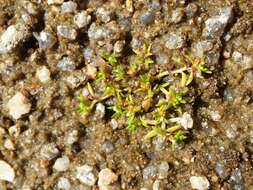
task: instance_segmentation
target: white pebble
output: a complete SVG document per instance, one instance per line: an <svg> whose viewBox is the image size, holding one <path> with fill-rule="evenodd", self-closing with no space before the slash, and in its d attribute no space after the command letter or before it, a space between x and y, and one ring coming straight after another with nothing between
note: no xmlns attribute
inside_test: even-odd
<svg viewBox="0 0 253 190"><path fill-rule="evenodd" d="M111 184L117 181L118 179L118 177L111 169L107 168L102 170L99 172L99 174L98 186L106 186Z"/></svg>
<svg viewBox="0 0 253 190"><path fill-rule="evenodd" d="M91 186L95 185L95 184L97 180L97 179L93 172L93 168L91 166L87 165L82 165L84 166L77 167L76 178L80 180L80 182L81 182L89 186Z"/></svg>
<svg viewBox="0 0 253 190"><path fill-rule="evenodd" d="M194 189L201 190L205 190L209 189L210 184L207 178L203 176L191 176L190 179L191 187Z"/></svg>
<svg viewBox="0 0 253 190"><path fill-rule="evenodd" d="M13 182L15 177L15 173L13 168L7 163L4 161L0 160L0 180L2 180L10 182L14 183Z"/></svg>
<svg viewBox="0 0 253 190"><path fill-rule="evenodd" d="M69 26L62 25L58 25L60 26L57 26L57 34L62 37L65 38L72 40L75 40L77 36L77 33L75 29Z"/></svg>
<svg viewBox="0 0 253 190"><path fill-rule="evenodd" d="M30 111L31 107L31 105L28 101L28 100L22 93L18 92L8 101L7 106L8 110L9 108L9 113L14 119L18 119L21 118L22 115L26 114Z"/></svg>
<svg viewBox="0 0 253 190"><path fill-rule="evenodd" d="M46 83L49 81L50 81L51 77L50 79L50 73L49 68L48 70L46 66L41 66L43 67L38 68L36 72L36 77L41 81L39 82Z"/></svg>
<svg viewBox="0 0 253 190"><path fill-rule="evenodd" d="M48 5L57 4L61 4L65 1L63 0L47 0Z"/></svg>
<svg viewBox="0 0 253 190"><path fill-rule="evenodd" d="M63 177L60 177L58 181L57 186L59 190L70 190L71 186L71 185L68 179Z"/></svg>
<svg viewBox="0 0 253 190"><path fill-rule="evenodd" d="M77 28L82 28L86 26L90 23L91 19L91 16L89 15L88 14L86 11L83 11L79 13L74 16L74 23L79 27Z"/></svg>
<svg viewBox="0 0 253 190"><path fill-rule="evenodd" d="M182 116L183 117L179 117L170 119L171 122L175 122L179 124L185 129L191 129L193 126L193 120L190 114L189 114L185 112Z"/></svg>
<svg viewBox="0 0 253 190"><path fill-rule="evenodd" d="M70 13L75 11L77 8L77 4L76 3L72 1L67 1L69 2L64 2L61 7L62 11L62 12L66 13Z"/></svg>
<svg viewBox="0 0 253 190"><path fill-rule="evenodd" d="M57 159L54 164L53 167L54 169L60 172L65 171L69 168L70 162L69 158L67 156L63 156L63 157Z"/></svg>
<svg viewBox="0 0 253 190"><path fill-rule="evenodd" d="M4 147L9 150L15 150L15 147L13 143L10 139L6 139L4 143Z"/></svg>

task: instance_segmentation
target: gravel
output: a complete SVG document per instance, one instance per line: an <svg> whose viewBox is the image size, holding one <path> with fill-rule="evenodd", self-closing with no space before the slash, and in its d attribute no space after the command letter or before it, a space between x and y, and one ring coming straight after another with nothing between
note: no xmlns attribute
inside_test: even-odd
<svg viewBox="0 0 253 190"><path fill-rule="evenodd" d="M181 22L184 16L184 10L180 8L178 8L172 11L171 21L173 21L171 22L177 23Z"/></svg>
<svg viewBox="0 0 253 190"><path fill-rule="evenodd" d="M101 7L97 9L96 14L97 18L99 18L102 22L107 23L111 20L112 16L112 12L108 10L104 9L106 8Z"/></svg>
<svg viewBox="0 0 253 190"><path fill-rule="evenodd" d="M193 120L190 114L185 112L182 116L183 117L179 117L170 119L171 122L176 122L182 126L183 128L187 130L187 129L191 129L193 126Z"/></svg>
<svg viewBox="0 0 253 190"><path fill-rule="evenodd" d="M146 12L145 12L141 15L139 19L141 24L146 25L152 24L153 23L155 19L155 15L153 11L148 11Z"/></svg>
<svg viewBox="0 0 253 190"><path fill-rule="evenodd" d="M102 151L108 154L112 153L113 152L115 148L112 142L108 141L105 141L102 145L101 147Z"/></svg>
<svg viewBox="0 0 253 190"><path fill-rule="evenodd" d="M157 175L157 167L153 165L150 165L146 167L143 169L143 179L148 180L146 179L153 178Z"/></svg>
<svg viewBox="0 0 253 190"><path fill-rule="evenodd" d="M66 1L68 2L64 2L61 6L61 9L63 13L70 13L75 12L77 8L77 4L75 2L71 1Z"/></svg>
<svg viewBox="0 0 253 190"><path fill-rule="evenodd" d="M64 177L60 177L58 180L57 186L59 190L70 190L71 189L71 185L68 179Z"/></svg>
<svg viewBox="0 0 253 190"><path fill-rule="evenodd" d="M27 39L30 35L29 28L23 24L16 24L8 27L5 32L1 35L0 40L0 54L4 54L11 53L16 47Z"/></svg>
<svg viewBox="0 0 253 190"><path fill-rule="evenodd" d="M54 169L60 172L62 172L68 170L70 163L70 161L68 157L67 156L63 156L63 157L57 159L54 164L53 167Z"/></svg>
<svg viewBox="0 0 253 190"><path fill-rule="evenodd" d="M102 26L98 26L96 23L92 23L88 31L88 37L93 40L102 40L109 37L111 33L110 30L109 31L106 27Z"/></svg>
<svg viewBox="0 0 253 190"><path fill-rule="evenodd" d="M77 28L82 28L87 26L89 25L91 21L91 16L86 12L88 11L83 11L79 13L77 13L74 17L74 23L79 27Z"/></svg>
<svg viewBox="0 0 253 190"><path fill-rule="evenodd" d="M71 71L75 70L76 66L75 62L69 57L68 56L64 56L60 61L59 59L58 66L57 64L58 68L59 68L63 71Z"/></svg>
<svg viewBox="0 0 253 190"><path fill-rule="evenodd" d="M118 180L118 176L110 169L108 168L106 168L104 169L99 172L98 179L98 186L107 186L112 184Z"/></svg>
<svg viewBox="0 0 253 190"><path fill-rule="evenodd" d="M34 33L35 38L37 39L39 43L39 47L42 49L48 49L52 47L54 47L52 46L56 43L56 39L51 33L43 31L38 35L37 33Z"/></svg>
<svg viewBox="0 0 253 190"><path fill-rule="evenodd" d="M75 40L77 36L77 32L73 27L65 25L61 25L57 26L57 32L58 36L71 40Z"/></svg>
<svg viewBox="0 0 253 190"><path fill-rule="evenodd" d="M230 177L229 181L231 185L231 188L234 190L243 190L245 189L243 179L242 174L240 170L241 169L236 168L232 173L231 177Z"/></svg>
<svg viewBox="0 0 253 190"><path fill-rule="evenodd" d="M88 165L82 165L84 166L77 167L76 172L76 178L80 180L80 182L81 182L89 186L91 186L95 185L96 181L97 181L97 177L95 175L92 167Z"/></svg>
<svg viewBox="0 0 253 190"><path fill-rule="evenodd" d="M191 187L194 189L201 190L205 190L209 189L210 185L210 184L207 178L203 176L191 176L190 179Z"/></svg>
<svg viewBox="0 0 253 190"><path fill-rule="evenodd" d="M185 45L186 39L184 35L180 33L171 32L170 34L169 32L169 34L165 36L165 46L169 49L174 50L172 49L177 49L181 48Z"/></svg>
<svg viewBox="0 0 253 190"><path fill-rule="evenodd" d="M42 159L49 160L51 160L58 156L59 152L60 153L55 143L51 143L43 145L40 151L40 155Z"/></svg>
<svg viewBox="0 0 253 190"><path fill-rule="evenodd" d="M36 77L41 81L39 82L45 83L49 82L51 79L50 75L50 71L46 66L42 66L42 67L37 68L36 73Z"/></svg>
<svg viewBox="0 0 253 190"><path fill-rule="evenodd" d="M0 160L0 180L8 181L9 182L13 183L14 181L15 176L15 172L13 168L6 162L2 160Z"/></svg>
<svg viewBox="0 0 253 190"><path fill-rule="evenodd" d="M205 27L203 31L203 37L211 39L218 38L222 36L225 28L228 24L228 23L232 21L233 17L233 7L229 6L230 7L223 7L223 8L219 10L218 14L206 20L205 25Z"/></svg>
<svg viewBox="0 0 253 190"><path fill-rule="evenodd" d="M29 113L31 108L31 105L29 101L21 92L17 92L8 102L7 105L8 111L9 109L9 113L14 119L18 119L20 118L25 114Z"/></svg>
<svg viewBox="0 0 253 190"><path fill-rule="evenodd" d="M161 179L166 179L169 173L169 168L170 170L169 164L165 161L161 162L158 166L158 178Z"/></svg>

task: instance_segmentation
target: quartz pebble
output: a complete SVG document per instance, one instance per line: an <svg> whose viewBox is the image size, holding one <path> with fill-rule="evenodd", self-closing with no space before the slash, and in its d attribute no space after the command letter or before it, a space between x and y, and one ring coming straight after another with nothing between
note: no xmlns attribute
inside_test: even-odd
<svg viewBox="0 0 253 190"><path fill-rule="evenodd" d="M93 171L93 168L91 166L87 165L82 165L84 166L77 167L76 174L76 178L80 180L80 182L81 182L89 186L91 186L95 185L96 181L97 181L97 177L95 175Z"/></svg>
<svg viewBox="0 0 253 190"><path fill-rule="evenodd" d="M148 25L153 23L155 19L155 15L153 11L146 11L148 12L144 12L140 17L140 23L144 25Z"/></svg>
<svg viewBox="0 0 253 190"><path fill-rule="evenodd" d="M79 27L77 28L82 28L88 25L89 25L89 24L91 21L91 16L89 15L88 14L86 11L83 11L79 13L74 16L74 23Z"/></svg>
<svg viewBox="0 0 253 190"><path fill-rule="evenodd" d="M42 159L48 160L52 160L54 158L59 154L59 150L57 149L56 144L52 143L48 143L50 144L44 144L46 145L42 146L40 153Z"/></svg>
<svg viewBox="0 0 253 190"><path fill-rule="evenodd" d="M8 181L9 182L13 183L14 181L15 176L15 172L14 170L7 162L0 160L0 180Z"/></svg>
<svg viewBox="0 0 253 190"><path fill-rule="evenodd" d="M150 165L146 167L143 169L143 178L146 179L152 178L156 176L157 172L157 168L153 165Z"/></svg>
<svg viewBox="0 0 253 190"><path fill-rule="evenodd" d="M179 117L170 119L171 122L176 122L182 126L183 128L187 130L187 129L191 129L193 126L193 120L191 116L191 115L185 112L182 116L183 117Z"/></svg>
<svg viewBox="0 0 253 190"><path fill-rule="evenodd" d="M97 17L103 22L106 23L110 21L111 19L111 15L112 15L111 11L104 9L106 8L100 7L99 7L96 12Z"/></svg>
<svg viewBox="0 0 253 190"><path fill-rule="evenodd" d="M180 33L173 33L173 32L169 34L164 38L166 38L165 41L165 46L169 49L177 49L182 48L185 44L185 40L186 42L185 36Z"/></svg>
<svg viewBox="0 0 253 190"><path fill-rule="evenodd" d="M191 176L190 179L191 187L194 189L201 190L205 190L209 189L210 184L207 178L203 176Z"/></svg>
<svg viewBox="0 0 253 190"><path fill-rule="evenodd" d="M39 43L39 47L42 49L48 49L52 47L56 42L56 40L54 36L51 33L43 31L38 35L37 33L34 33L35 38L37 39Z"/></svg>
<svg viewBox="0 0 253 190"><path fill-rule="evenodd" d="M59 61L57 66L63 71L71 71L75 70L76 66L74 61L69 57L68 56L66 57L66 56L64 57L60 60Z"/></svg>
<svg viewBox="0 0 253 190"><path fill-rule="evenodd" d="M60 177L58 181L57 186L59 190L70 190L71 189L71 185L68 179L64 177Z"/></svg>
<svg viewBox="0 0 253 190"><path fill-rule="evenodd" d="M60 172L65 171L69 168L70 162L68 157L67 156L63 156L63 157L57 159L54 164L53 167L54 169Z"/></svg>
<svg viewBox="0 0 253 190"><path fill-rule="evenodd" d="M39 82L46 83L49 81L50 81L51 77L50 79L50 73L49 68L48 70L46 66L43 66L39 68L36 70L36 77L41 81Z"/></svg>
<svg viewBox="0 0 253 190"><path fill-rule="evenodd" d="M61 4L65 1L63 0L47 0L47 2L49 5L56 4Z"/></svg>
<svg viewBox="0 0 253 190"><path fill-rule="evenodd" d="M28 38L30 34L29 30L26 25L20 24L15 24L17 25L12 25L7 28L5 32L4 31L0 38L0 54L4 54L12 52L16 46L17 47L21 42L23 42Z"/></svg>
<svg viewBox="0 0 253 190"><path fill-rule="evenodd" d="M75 2L71 1L66 1L68 2L64 2L61 6L62 12L66 13L70 13L75 11L77 8L77 4Z"/></svg>
<svg viewBox="0 0 253 190"><path fill-rule="evenodd" d="M108 168L106 168L104 169L99 172L98 186L105 186L110 185L118 180L118 176L110 169Z"/></svg>
<svg viewBox="0 0 253 190"><path fill-rule="evenodd" d="M8 102L7 105L8 110L9 108L9 113L14 119L18 119L22 117L25 114L29 113L30 109L31 109L31 105L28 100L21 92L17 92Z"/></svg>

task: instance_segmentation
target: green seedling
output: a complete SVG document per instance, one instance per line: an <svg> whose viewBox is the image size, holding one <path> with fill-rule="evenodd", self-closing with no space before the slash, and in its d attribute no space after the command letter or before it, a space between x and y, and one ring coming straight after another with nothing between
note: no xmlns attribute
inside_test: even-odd
<svg viewBox="0 0 253 190"><path fill-rule="evenodd" d="M186 134L180 130L180 131L177 132L170 140L172 144L172 149L175 150L177 145L180 143L181 143L188 137L184 135Z"/></svg>
<svg viewBox="0 0 253 190"><path fill-rule="evenodd" d="M111 106L107 108L111 110L115 113L112 115L112 118L118 119L124 116L125 114L125 110L120 106Z"/></svg>
<svg viewBox="0 0 253 190"><path fill-rule="evenodd" d="M82 95L80 95L79 98L79 104L77 110L77 112L84 116L87 116L92 110L94 106L94 103L93 103Z"/></svg>
<svg viewBox="0 0 253 190"><path fill-rule="evenodd" d="M111 66L115 66L118 62L117 60L115 51L114 50L112 54L110 54L104 53L102 57L107 61L107 63L111 65Z"/></svg>
<svg viewBox="0 0 253 190"><path fill-rule="evenodd" d="M125 77L125 68L121 65L117 65L117 67L116 65L114 69L113 67L112 73L116 81L120 81L124 79Z"/></svg>

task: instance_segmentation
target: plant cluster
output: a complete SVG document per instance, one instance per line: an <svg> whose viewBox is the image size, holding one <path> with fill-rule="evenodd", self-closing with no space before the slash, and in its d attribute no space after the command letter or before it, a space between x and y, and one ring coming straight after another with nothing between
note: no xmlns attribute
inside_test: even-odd
<svg viewBox="0 0 253 190"><path fill-rule="evenodd" d="M113 105L107 105L106 109L112 113L111 118L118 120L119 119L124 119L126 128L135 133L141 127L147 128L148 132L144 138L146 140L154 137L158 135L166 136L171 143L173 148L179 143L186 139L187 129L179 123L173 122L173 118L179 118L183 115L184 107L188 102L188 87L197 75L210 74L212 73L205 65L205 59L198 59L189 54L184 54L173 58L173 62L175 69L171 71L169 70L157 69L154 71L155 62L152 58L151 45L145 45L141 48L133 51L135 53L133 62L129 63L121 63L115 52L108 54L104 54L103 58L107 65L98 67L96 80L87 84L87 89L93 98L80 96L79 101L79 105L77 110L82 116L89 117L93 111L95 105L109 98L114 98ZM93 89L100 89L101 83L106 84L103 93L94 93ZM176 80L169 80L172 76ZM175 82L178 77L179 84Z"/></svg>

